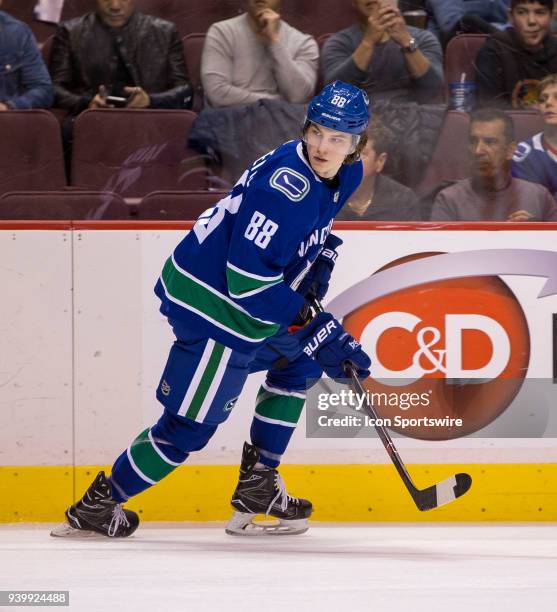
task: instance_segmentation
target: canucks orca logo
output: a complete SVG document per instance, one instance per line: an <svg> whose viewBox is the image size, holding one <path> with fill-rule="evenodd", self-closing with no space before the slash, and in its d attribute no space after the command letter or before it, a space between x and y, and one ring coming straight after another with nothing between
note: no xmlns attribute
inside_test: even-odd
<svg viewBox="0 0 557 612"><path fill-rule="evenodd" d="M527 158L530 153L532 149L530 145L525 142L520 142L517 146L513 156L513 161L518 163L523 162Z"/></svg>
<svg viewBox="0 0 557 612"><path fill-rule="evenodd" d="M171 391L171 388L167 381L163 379L160 386L161 390L161 393L165 396L169 396Z"/></svg>
<svg viewBox="0 0 557 612"><path fill-rule="evenodd" d="M275 171L270 180L270 185L281 192L292 201L297 202L303 199L309 191L310 187L308 179L301 174L289 168L283 167Z"/></svg>
<svg viewBox="0 0 557 612"><path fill-rule="evenodd" d="M225 404L225 405L223 409L224 412L230 412L235 405L238 399L238 397L236 397L231 399Z"/></svg>

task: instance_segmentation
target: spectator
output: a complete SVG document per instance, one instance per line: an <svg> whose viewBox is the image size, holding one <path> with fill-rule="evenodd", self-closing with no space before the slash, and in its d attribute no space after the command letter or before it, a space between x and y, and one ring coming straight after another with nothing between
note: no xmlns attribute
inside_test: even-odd
<svg viewBox="0 0 557 612"><path fill-rule="evenodd" d="M28 26L0 10L0 111L13 109L50 108L54 97L54 93L51 80L31 30Z"/></svg>
<svg viewBox="0 0 557 612"><path fill-rule="evenodd" d="M512 174L516 177L544 185L557 200L557 75L551 75L540 82L539 93L540 102L539 107L544 123L543 132L538 133L528 140L520 142L514 154L512 164Z"/></svg>
<svg viewBox="0 0 557 612"><path fill-rule="evenodd" d="M433 205L432 220L455 221L504 220L509 221L557 221L557 205L546 188L540 185L511 176L510 163L515 149L514 126L511 118L499 109L485 109L477 110L471 117L469 132L469 150L471 165L470 178L458 181L453 185L439 192Z"/></svg>
<svg viewBox="0 0 557 612"><path fill-rule="evenodd" d="M174 24L136 11L136 0L96 0L96 11L60 24L54 40L50 65L56 93L56 105L75 115L88 108L105 108L115 105L131 108L190 108L192 100L192 92L185 65L182 43Z"/></svg>
<svg viewBox="0 0 557 612"><path fill-rule="evenodd" d="M280 99L293 103L306 103L313 94L317 80L319 54L317 44L311 36L302 33L283 21L279 13L280 0L247 0L247 10L239 16L213 24L208 30L202 57L201 74L204 91L212 107L223 107L252 104L261 99Z"/></svg>
<svg viewBox="0 0 557 612"><path fill-rule="evenodd" d="M537 88L540 80L551 73L557 73L557 40L550 31L554 0L511 0L511 7L509 14L512 27L492 35L481 48L476 59L480 104L486 106L525 108L537 103Z"/></svg>
<svg viewBox="0 0 557 612"><path fill-rule="evenodd" d="M386 127L374 121L367 130L368 140L366 145L361 154L361 158L363 165L363 179L358 189L348 201L337 216L337 220L409 221L422 220L417 198L411 189L381 173L387 160L393 135Z"/></svg>
<svg viewBox="0 0 557 612"><path fill-rule="evenodd" d="M329 82L338 79L350 82L364 89L376 101L383 99L395 99L403 101L432 102L440 92L443 82L442 49L436 37L430 32L406 25L399 9L397 0L352 0L359 16L359 22L331 36L326 42L323 49L323 65L325 81Z"/></svg>
<svg viewBox="0 0 557 612"><path fill-rule="evenodd" d="M428 21L428 29L438 36L444 47L452 37L459 33L492 33L507 26L508 22L508 12L510 0L426 0L426 6L430 17Z"/></svg>

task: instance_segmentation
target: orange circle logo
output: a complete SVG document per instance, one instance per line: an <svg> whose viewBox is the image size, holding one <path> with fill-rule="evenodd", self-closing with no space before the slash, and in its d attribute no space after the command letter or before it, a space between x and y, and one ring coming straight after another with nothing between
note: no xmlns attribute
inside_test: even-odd
<svg viewBox="0 0 557 612"><path fill-rule="evenodd" d="M520 304L508 286L497 275L430 282L395 292L362 305L344 318L343 323L346 330L360 341L372 359L371 377L364 383L379 416L395 421L397 414L412 423L423 417L441 420L445 417L461 420L461 425L409 425L391 428L411 437L434 440L450 439L470 434L483 428L505 411L519 391L529 365L530 345L527 323ZM439 253L423 253L398 259L381 270L416 259L432 256Z"/></svg>

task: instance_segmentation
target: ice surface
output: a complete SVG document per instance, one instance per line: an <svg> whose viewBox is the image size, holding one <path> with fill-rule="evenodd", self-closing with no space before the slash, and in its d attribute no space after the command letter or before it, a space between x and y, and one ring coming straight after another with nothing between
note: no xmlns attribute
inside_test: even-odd
<svg viewBox="0 0 557 612"><path fill-rule="evenodd" d="M247 538L226 536L221 526L184 527L142 524L134 536L123 540L72 540L49 537L50 525L12 525L0 527L0 590L26 589L70 590L70 610L132 612L138 611L241 612L338 611L473 612L557 611L557 528L556 524L478 525L313 525L307 535Z"/></svg>

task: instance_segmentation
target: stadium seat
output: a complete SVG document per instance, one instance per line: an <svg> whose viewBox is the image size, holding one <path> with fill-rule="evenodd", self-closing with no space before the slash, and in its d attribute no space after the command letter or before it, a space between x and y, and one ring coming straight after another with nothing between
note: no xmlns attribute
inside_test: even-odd
<svg viewBox="0 0 557 612"><path fill-rule="evenodd" d="M33 19L34 8L38 0L3 0L1 10L6 12L15 18L30 25Z"/></svg>
<svg viewBox="0 0 557 612"><path fill-rule="evenodd" d="M51 35L42 43L41 48L41 52L42 58L47 68L49 68L52 49L54 39L54 35Z"/></svg>
<svg viewBox="0 0 557 612"><path fill-rule="evenodd" d="M64 0L61 16L61 21L72 19L94 10L95 9L96 0Z"/></svg>
<svg viewBox="0 0 557 612"><path fill-rule="evenodd" d="M0 113L0 194L16 190L47 190L64 188L66 184L62 144L59 124L57 120L50 112L43 110L15 110Z"/></svg>
<svg viewBox="0 0 557 612"><path fill-rule="evenodd" d="M506 111L513 118L515 129L515 137L517 142L530 138L535 134L543 130L543 120L541 115L537 111L523 110Z"/></svg>
<svg viewBox="0 0 557 612"><path fill-rule="evenodd" d="M455 37L450 40L447 46L445 54L445 84L448 91L449 83L460 82L464 74L466 81L476 81L476 66L475 62L478 51L483 45L487 38L486 34L463 34Z"/></svg>
<svg viewBox="0 0 557 612"><path fill-rule="evenodd" d="M52 220L95 219L128 219L130 215L130 208L120 196L114 193L93 191L60 190L40 192L20 191L9 192L0 197L0 220Z"/></svg>
<svg viewBox="0 0 557 612"><path fill-rule="evenodd" d="M455 111L449 111L446 116L435 148L424 177L415 189L418 194L422 196L444 181L461 179L467 177L467 149L469 118L466 113Z"/></svg>
<svg viewBox="0 0 557 612"><path fill-rule="evenodd" d="M27 24L31 29L35 37L39 44L45 40L55 32L55 25L35 20L34 15L34 8L39 0L3 0L0 10L4 11L19 20Z"/></svg>
<svg viewBox="0 0 557 612"><path fill-rule="evenodd" d="M199 32L206 32L212 23L236 16L242 12L243 0L201 0L197 2L178 0L140 0L140 5L143 11L163 18L175 23L181 35Z"/></svg>
<svg viewBox="0 0 557 612"><path fill-rule="evenodd" d="M141 197L154 190L203 189L207 187L207 172L202 156L186 148L188 134L197 115L188 110L153 110L109 109L105 110L87 110L78 116L74 128L74 139L72 155L71 185L79 188L114 191L127 198Z"/></svg>
<svg viewBox="0 0 557 612"><path fill-rule="evenodd" d="M138 212L138 219L177 220L195 220L203 212L214 205L229 192L223 191L157 191L149 194L142 199L139 205Z"/></svg>
<svg viewBox="0 0 557 612"><path fill-rule="evenodd" d="M198 112L204 107L204 94L202 85L200 72L201 68L201 59L206 33L193 33L183 37L184 54L189 77L194 91L193 111Z"/></svg>
<svg viewBox="0 0 557 612"><path fill-rule="evenodd" d="M281 0L280 13L283 19L292 26L317 38L327 33L337 32L354 24L357 20L357 14L351 2L344 2L336 0L287 0Z"/></svg>

